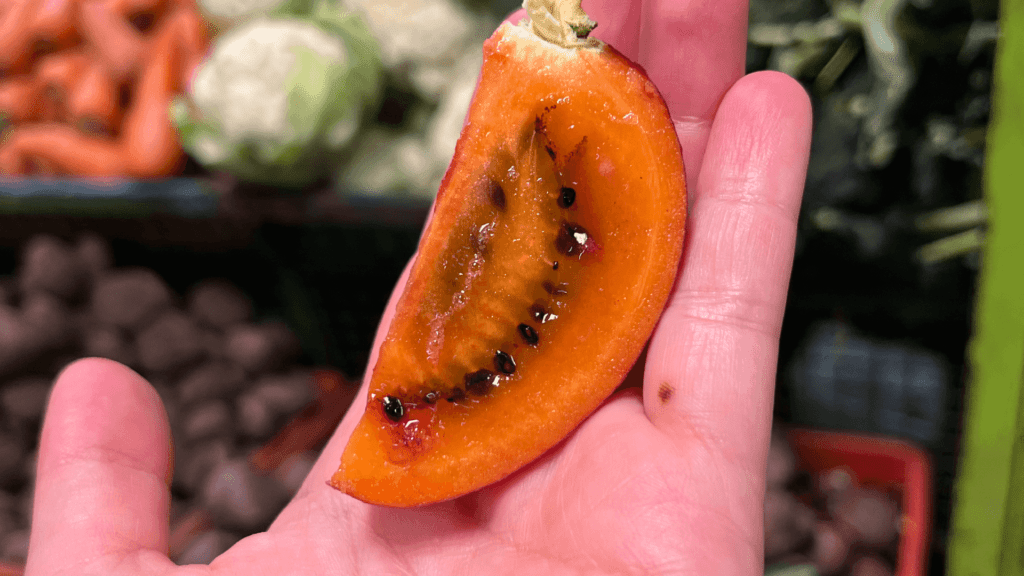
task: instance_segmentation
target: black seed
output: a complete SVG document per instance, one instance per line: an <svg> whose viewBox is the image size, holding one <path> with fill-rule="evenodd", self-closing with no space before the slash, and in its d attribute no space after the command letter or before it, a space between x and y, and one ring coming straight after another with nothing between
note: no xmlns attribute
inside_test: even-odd
<svg viewBox="0 0 1024 576"><path fill-rule="evenodd" d="M506 194L501 184L493 180L488 180L487 185L489 197L491 201L500 211L504 211L506 208Z"/></svg>
<svg viewBox="0 0 1024 576"><path fill-rule="evenodd" d="M507 375L515 374L516 368L516 363L510 354L500 350L495 353L494 361L497 370Z"/></svg>
<svg viewBox="0 0 1024 576"><path fill-rule="evenodd" d="M576 197L576 191L570 187L561 187L560 196L558 200L558 205L562 208L569 208L574 204Z"/></svg>
<svg viewBox="0 0 1024 576"><path fill-rule="evenodd" d="M564 295L568 293L568 283L563 283L555 284L549 281L545 281L543 284L543 288L550 294L554 296L559 296Z"/></svg>
<svg viewBox="0 0 1024 576"><path fill-rule="evenodd" d="M554 261L552 266L553 270L558 270L559 266L559 263L556 261Z"/></svg>
<svg viewBox="0 0 1024 576"><path fill-rule="evenodd" d="M546 309L543 301L537 301L530 309L531 317L537 322L542 324L557 319L557 315L550 312Z"/></svg>
<svg viewBox="0 0 1024 576"><path fill-rule="evenodd" d="M406 412L400 399L392 396L384 396L382 402L385 414L391 420L397 422L401 420Z"/></svg>
<svg viewBox="0 0 1024 576"><path fill-rule="evenodd" d="M534 346L538 344L539 340L539 336L534 328L522 322L518 327L518 331L527 344Z"/></svg>
<svg viewBox="0 0 1024 576"><path fill-rule="evenodd" d="M446 399L449 402L453 403L461 400L465 398L465 391L460 388L453 388Z"/></svg>
<svg viewBox="0 0 1024 576"><path fill-rule="evenodd" d="M583 253L590 235L583 227L576 224L565 222L562 227L555 242L556 249L561 253L567 256L575 256Z"/></svg>
<svg viewBox="0 0 1024 576"><path fill-rule="evenodd" d="M486 369L481 369L465 376L465 383L467 391L477 395L486 395L496 384L497 377L494 372Z"/></svg>
<svg viewBox="0 0 1024 576"><path fill-rule="evenodd" d="M536 322L542 323L547 314L546 310L541 302L537 302L531 306L530 311L531 316Z"/></svg>
<svg viewBox="0 0 1024 576"><path fill-rule="evenodd" d="M432 391L427 393L424 397L424 402L430 404L435 404L439 397L439 393L435 391Z"/></svg>

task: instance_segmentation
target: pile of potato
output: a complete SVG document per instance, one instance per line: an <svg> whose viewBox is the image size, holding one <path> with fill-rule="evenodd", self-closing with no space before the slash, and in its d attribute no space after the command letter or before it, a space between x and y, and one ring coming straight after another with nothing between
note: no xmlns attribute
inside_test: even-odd
<svg viewBox="0 0 1024 576"><path fill-rule="evenodd" d="M75 355L100 356L120 361L161 381L178 376L203 362L220 361L251 374L277 370L299 354L298 341L287 326L279 322L253 323L251 302L238 288L224 281L212 280L200 283L181 301L154 271L146 268L113 268L109 248L100 237L84 235L74 246L45 234L31 239L24 248L17 276L0 281L0 377L31 369L50 354L58 353L58 362Z"/></svg>
<svg viewBox="0 0 1024 576"><path fill-rule="evenodd" d="M766 566L813 566L815 572L822 576L893 576L902 517L895 495L883 490L860 485L848 470L837 468L814 475L798 470L796 457L783 432L777 429L773 432L768 461L764 518Z"/></svg>
<svg viewBox="0 0 1024 576"><path fill-rule="evenodd" d="M177 529L172 548L175 561L202 564L242 537L265 528L300 485L315 457L315 445L275 437L288 422L298 421L322 436L333 430L358 386L338 376L342 390L328 397L310 367L297 365L301 352L297 338L283 322L255 320L252 301L235 286L221 279L202 280L180 296L151 268L115 268L109 245L99 236L85 235L72 242L45 235L30 239L22 249L15 276L0 276L0 561L22 562L26 554L39 426L53 379L66 364L85 356L107 357L130 366L152 383L164 401L170 420L176 456L171 519ZM253 466L252 454L260 454L259 466ZM331 409L312 408L329 401ZM304 441L314 433L300 430Z"/></svg>

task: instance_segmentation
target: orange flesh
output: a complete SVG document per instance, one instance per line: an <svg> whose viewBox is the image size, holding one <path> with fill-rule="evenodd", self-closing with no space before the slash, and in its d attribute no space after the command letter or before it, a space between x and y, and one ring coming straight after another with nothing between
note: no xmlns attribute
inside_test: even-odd
<svg viewBox="0 0 1024 576"><path fill-rule="evenodd" d="M365 502L405 507L451 499L500 480L544 453L571 432L614 391L638 357L665 303L680 261L685 215L685 189L682 159L674 128L661 97L642 71L609 47L565 49L543 41L525 29L505 24L485 43L482 75L465 127L371 377L367 409L353 432L331 485ZM385 408L401 402L400 415Z"/></svg>

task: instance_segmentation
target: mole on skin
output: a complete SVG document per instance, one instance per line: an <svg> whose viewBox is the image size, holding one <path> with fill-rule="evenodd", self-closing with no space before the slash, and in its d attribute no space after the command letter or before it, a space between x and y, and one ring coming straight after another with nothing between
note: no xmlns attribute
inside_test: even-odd
<svg viewBox="0 0 1024 576"><path fill-rule="evenodd" d="M658 397L663 405L667 403L672 397L675 391L673 387L666 382L660 385L658 392Z"/></svg>

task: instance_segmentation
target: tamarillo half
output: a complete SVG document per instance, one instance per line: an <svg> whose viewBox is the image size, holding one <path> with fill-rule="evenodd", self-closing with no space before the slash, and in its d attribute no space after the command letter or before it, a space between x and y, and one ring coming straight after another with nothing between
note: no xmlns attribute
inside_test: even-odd
<svg viewBox="0 0 1024 576"><path fill-rule="evenodd" d="M527 1L528 18L518 25L504 23L484 44L484 63L468 117L370 377L366 409L349 440L330 485L364 502L397 507L410 507L454 498L502 479L543 454L568 435L616 389L639 356L664 307L680 263L686 208L686 192L681 148L664 100L641 68L608 45L587 36L594 25L579 8L579 0Z"/></svg>

